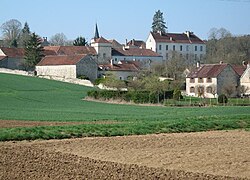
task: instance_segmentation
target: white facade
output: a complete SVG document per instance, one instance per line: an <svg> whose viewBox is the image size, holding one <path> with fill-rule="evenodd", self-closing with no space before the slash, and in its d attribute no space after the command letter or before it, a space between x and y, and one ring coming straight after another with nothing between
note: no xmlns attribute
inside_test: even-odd
<svg viewBox="0 0 250 180"><path fill-rule="evenodd" d="M250 66L248 63L247 68L242 75L240 81L241 86L244 86L246 92L243 93L246 94L250 94Z"/></svg>
<svg viewBox="0 0 250 180"><path fill-rule="evenodd" d="M71 79L76 78L76 65L51 65L47 66L36 66L37 75L40 76L45 76L58 77L62 78Z"/></svg>
<svg viewBox="0 0 250 180"><path fill-rule="evenodd" d="M173 40L170 39L168 42L157 42L153 36L151 32L146 42L146 48L154 51L163 56L163 60L168 60L172 58L173 52L176 52L182 56L182 57L191 62L202 61L206 54L206 45L203 43L193 43L193 42L183 43Z"/></svg>
<svg viewBox="0 0 250 180"><path fill-rule="evenodd" d="M206 98L214 98L218 96L217 91L217 78L202 78L202 82L201 84L201 79L197 78L186 78L186 94L189 96L197 96L198 92L198 88L204 88L201 91L203 92L203 96Z"/></svg>

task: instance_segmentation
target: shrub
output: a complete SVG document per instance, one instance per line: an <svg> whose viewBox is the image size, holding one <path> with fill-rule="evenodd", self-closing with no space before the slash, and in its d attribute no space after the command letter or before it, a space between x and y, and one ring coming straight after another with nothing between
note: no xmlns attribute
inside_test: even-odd
<svg viewBox="0 0 250 180"><path fill-rule="evenodd" d="M175 89L173 93L173 99L178 100L183 99L183 97L182 97L180 89Z"/></svg>
<svg viewBox="0 0 250 180"><path fill-rule="evenodd" d="M99 85L99 84L104 82L106 80L103 78L98 78L94 81L94 85Z"/></svg>
<svg viewBox="0 0 250 180"><path fill-rule="evenodd" d="M228 101L228 99L226 95L224 94L222 94L218 96L218 102L221 103L227 103Z"/></svg>
<svg viewBox="0 0 250 180"><path fill-rule="evenodd" d="M89 78L87 76L83 75L78 75L77 78L80 79L89 80Z"/></svg>

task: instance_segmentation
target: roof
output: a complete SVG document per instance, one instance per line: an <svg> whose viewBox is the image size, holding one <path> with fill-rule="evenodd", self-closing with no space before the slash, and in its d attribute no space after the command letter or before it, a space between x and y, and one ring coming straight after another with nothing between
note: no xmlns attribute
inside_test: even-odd
<svg viewBox="0 0 250 180"><path fill-rule="evenodd" d="M117 41L114 39L112 40L108 40L112 45L113 48L118 48L122 47L122 44L121 44Z"/></svg>
<svg viewBox="0 0 250 180"><path fill-rule="evenodd" d="M37 65L37 66L41 66L58 65L74 65L82 59L88 55L80 54L82 55L78 54L80 55L64 55L48 56L44 57Z"/></svg>
<svg viewBox="0 0 250 180"><path fill-rule="evenodd" d="M121 61L117 64L112 64L114 65L108 64L99 65L100 68L105 70L112 71L138 71L140 69L139 66L139 62L131 61Z"/></svg>
<svg viewBox="0 0 250 180"><path fill-rule="evenodd" d="M202 65L201 67L197 68L189 73L187 77L190 78L205 78L209 77L211 78L216 77L222 72L224 68L228 66L228 64L224 63L222 64L210 64Z"/></svg>
<svg viewBox="0 0 250 180"><path fill-rule="evenodd" d="M6 58L6 56L0 56L0 61Z"/></svg>
<svg viewBox="0 0 250 180"><path fill-rule="evenodd" d="M248 66L238 65L232 65L233 69L235 70L238 75L242 76L242 75L246 69L247 67Z"/></svg>
<svg viewBox="0 0 250 180"><path fill-rule="evenodd" d="M0 48L6 56L14 58L23 57L24 57L24 49L22 48L12 48L2 47Z"/></svg>
<svg viewBox="0 0 250 180"><path fill-rule="evenodd" d="M102 37L95 39L95 43L106 43L111 44L109 41Z"/></svg>
<svg viewBox="0 0 250 180"><path fill-rule="evenodd" d="M125 48L113 48L112 51L112 56L142 56L155 57L159 57L161 56L157 53L149 49L133 48L123 49Z"/></svg>
<svg viewBox="0 0 250 180"><path fill-rule="evenodd" d="M83 54L96 55L96 49L95 51L94 47L84 46L45 46L44 48L45 52L46 50L52 52L50 51L54 51L56 54L61 55L70 55ZM51 55L53 55L52 53Z"/></svg>
<svg viewBox="0 0 250 180"><path fill-rule="evenodd" d="M137 40L133 39L134 40L130 40L127 44L129 46L133 46L142 47L146 47L146 43L145 42L141 40Z"/></svg>
<svg viewBox="0 0 250 180"><path fill-rule="evenodd" d="M173 43L188 43L205 44L205 42L203 41L194 34L192 32L180 33L155 33L151 32L152 35L156 42L160 42ZM189 33L189 37L188 35Z"/></svg>

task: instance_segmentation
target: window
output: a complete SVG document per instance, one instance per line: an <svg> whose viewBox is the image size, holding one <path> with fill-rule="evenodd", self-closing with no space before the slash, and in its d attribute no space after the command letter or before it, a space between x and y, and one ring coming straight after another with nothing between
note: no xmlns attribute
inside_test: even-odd
<svg viewBox="0 0 250 180"><path fill-rule="evenodd" d="M190 78L190 83L195 83L195 79L194 78Z"/></svg>
<svg viewBox="0 0 250 180"><path fill-rule="evenodd" d="M200 46L200 51L203 51L203 46Z"/></svg>
<svg viewBox="0 0 250 180"><path fill-rule="evenodd" d="M166 45L166 50L168 50L168 45Z"/></svg>
<svg viewBox="0 0 250 180"><path fill-rule="evenodd" d="M180 51L182 51L182 45L180 45Z"/></svg>
<svg viewBox="0 0 250 180"><path fill-rule="evenodd" d="M208 86L206 89L207 94L208 93L212 93L212 87Z"/></svg>
<svg viewBox="0 0 250 180"><path fill-rule="evenodd" d="M106 53L103 53L103 57L105 60L106 56Z"/></svg>
<svg viewBox="0 0 250 180"><path fill-rule="evenodd" d="M115 58L115 61L117 61L117 58Z"/></svg>
<svg viewBox="0 0 250 180"><path fill-rule="evenodd" d="M197 59L197 55L196 53L194 58L195 58L196 61Z"/></svg>
<svg viewBox="0 0 250 180"><path fill-rule="evenodd" d="M161 45L159 45L159 50L161 50Z"/></svg>
<svg viewBox="0 0 250 180"><path fill-rule="evenodd" d="M198 81L198 83L203 83L203 78L199 78Z"/></svg>
<svg viewBox="0 0 250 180"><path fill-rule="evenodd" d="M188 61L189 57L189 54L186 54L186 58Z"/></svg>
<svg viewBox="0 0 250 180"><path fill-rule="evenodd" d="M203 57L202 53L201 55L200 53L200 59L204 58Z"/></svg>
<svg viewBox="0 0 250 180"><path fill-rule="evenodd" d="M173 51L175 51L175 45L173 45Z"/></svg>
<svg viewBox="0 0 250 180"><path fill-rule="evenodd" d="M120 80L123 80L123 77L119 77Z"/></svg>
<svg viewBox="0 0 250 180"><path fill-rule="evenodd" d="M213 80L209 77L208 77L206 82L209 83L213 82L211 81Z"/></svg>
<svg viewBox="0 0 250 180"><path fill-rule="evenodd" d="M195 88L194 87L190 87L190 93L194 93L195 92Z"/></svg>
<svg viewBox="0 0 250 180"><path fill-rule="evenodd" d="M186 45L186 51L189 51L189 45Z"/></svg>
<svg viewBox="0 0 250 180"><path fill-rule="evenodd" d="M195 46L195 51L197 51L197 46Z"/></svg>

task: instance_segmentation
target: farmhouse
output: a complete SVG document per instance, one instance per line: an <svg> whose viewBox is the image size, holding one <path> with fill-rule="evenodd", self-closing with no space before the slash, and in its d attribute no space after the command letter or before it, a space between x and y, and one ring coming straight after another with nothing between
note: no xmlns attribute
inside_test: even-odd
<svg viewBox="0 0 250 180"><path fill-rule="evenodd" d="M197 62L197 67L187 75L186 80L186 94L190 96L200 96L209 98L213 98L216 97L221 94L225 94L229 96L234 97L239 95L240 79L240 77L244 71L245 67L243 66L237 66L235 65L233 66L229 64L220 62L222 63L218 64L207 64L201 65Z"/></svg>
<svg viewBox="0 0 250 180"><path fill-rule="evenodd" d="M36 71L38 76L47 76L65 78L73 79L78 77L80 76L84 76L88 78L92 81L96 79L97 77L97 71L98 67L96 62L95 61L90 55L82 54L79 54L75 55L61 55L47 56L42 59L37 65L36 67Z"/></svg>
<svg viewBox="0 0 250 180"><path fill-rule="evenodd" d="M149 49L153 50L155 52L160 54L164 58L162 59L166 61L172 58L174 54L174 52L179 53L182 57L186 59L186 61L191 63L199 61L202 61L204 56L206 53L206 46L204 41L203 41L192 32L188 31L187 31L183 33L170 33L156 32L158 33L150 32L150 33L146 42L146 48Z"/></svg>

